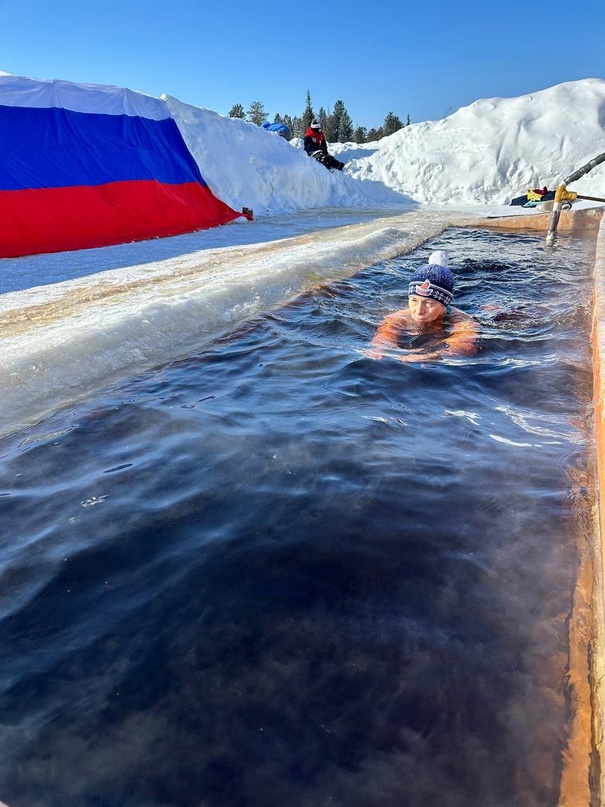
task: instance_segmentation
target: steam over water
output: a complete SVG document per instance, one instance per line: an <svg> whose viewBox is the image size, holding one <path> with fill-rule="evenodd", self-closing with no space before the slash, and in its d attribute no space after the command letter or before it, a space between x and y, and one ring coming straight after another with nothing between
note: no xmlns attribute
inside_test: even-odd
<svg viewBox="0 0 605 807"><path fill-rule="evenodd" d="M540 238L455 230L414 253L310 292L278 311L257 317L189 359L148 373L0 442L0 798L13 807L463 807L556 807L569 718L565 687L570 613L578 558L569 506L576 476L585 470L590 389L588 326L590 261L577 242L561 238L559 250L543 252ZM374 362L362 353L382 315L405 304L409 272L435 248L450 248L457 277L456 304L480 319L482 340L476 357L439 363L406 365L389 358Z"/></svg>

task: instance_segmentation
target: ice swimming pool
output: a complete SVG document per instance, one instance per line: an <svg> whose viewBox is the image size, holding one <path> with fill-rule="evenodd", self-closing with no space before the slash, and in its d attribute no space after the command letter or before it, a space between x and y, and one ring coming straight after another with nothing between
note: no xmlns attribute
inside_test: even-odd
<svg viewBox="0 0 605 807"><path fill-rule="evenodd" d="M411 253L307 292L282 308L257 316L187 359L124 383L2 441L0 467L2 570L0 717L3 726L0 795L11 806L268 805L390 807L394 805L557 805L571 717L567 679L570 621L579 559L576 508L587 507L586 480L591 451L589 331L592 257L589 246L573 239L554 252L541 249L542 236L453 229ZM406 366L393 360L371 361L363 352L382 315L403 305L409 272L435 248L449 248L459 285L455 303L481 321L481 348L473 358Z"/></svg>

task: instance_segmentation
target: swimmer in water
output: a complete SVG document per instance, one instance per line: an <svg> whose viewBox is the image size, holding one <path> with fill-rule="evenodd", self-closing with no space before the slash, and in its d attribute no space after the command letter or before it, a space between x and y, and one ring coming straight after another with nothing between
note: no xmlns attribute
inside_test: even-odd
<svg viewBox="0 0 605 807"><path fill-rule="evenodd" d="M373 358L382 358L386 350L398 350L393 357L405 362L430 361L448 356L469 356L475 354L478 328L474 319L451 305L454 287L454 276L448 267L449 257L446 251L437 251L430 255L428 263L415 271L409 281L408 307L390 314L380 323L367 355ZM402 349L402 336L407 336L413 343L414 338L423 335L441 337L437 348L416 347Z"/></svg>

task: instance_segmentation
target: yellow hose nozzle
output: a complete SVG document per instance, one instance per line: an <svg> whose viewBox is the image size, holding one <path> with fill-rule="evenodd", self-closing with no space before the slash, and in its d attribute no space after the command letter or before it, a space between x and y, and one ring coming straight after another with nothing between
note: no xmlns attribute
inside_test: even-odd
<svg viewBox="0 0 605 807"><path fill-rule="evenodd" d="M578 194L575 192L567 191L565 184L558 186L555 192L555 202L559 202L567 201L572 202L577 200Z"/></svg>

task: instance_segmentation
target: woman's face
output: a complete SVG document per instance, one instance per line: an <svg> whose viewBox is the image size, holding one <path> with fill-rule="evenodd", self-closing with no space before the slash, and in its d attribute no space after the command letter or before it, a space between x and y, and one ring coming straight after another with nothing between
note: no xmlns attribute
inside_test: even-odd
<svg viewBox="0 0 605 807"><path fill-rule="evenodd" d="M427 298L414 295L410 295L408 299L408 304L410 313L412 320L418 324L428 324L437 322L445 317L446 308L443 304L432 298Z"/></svg>

